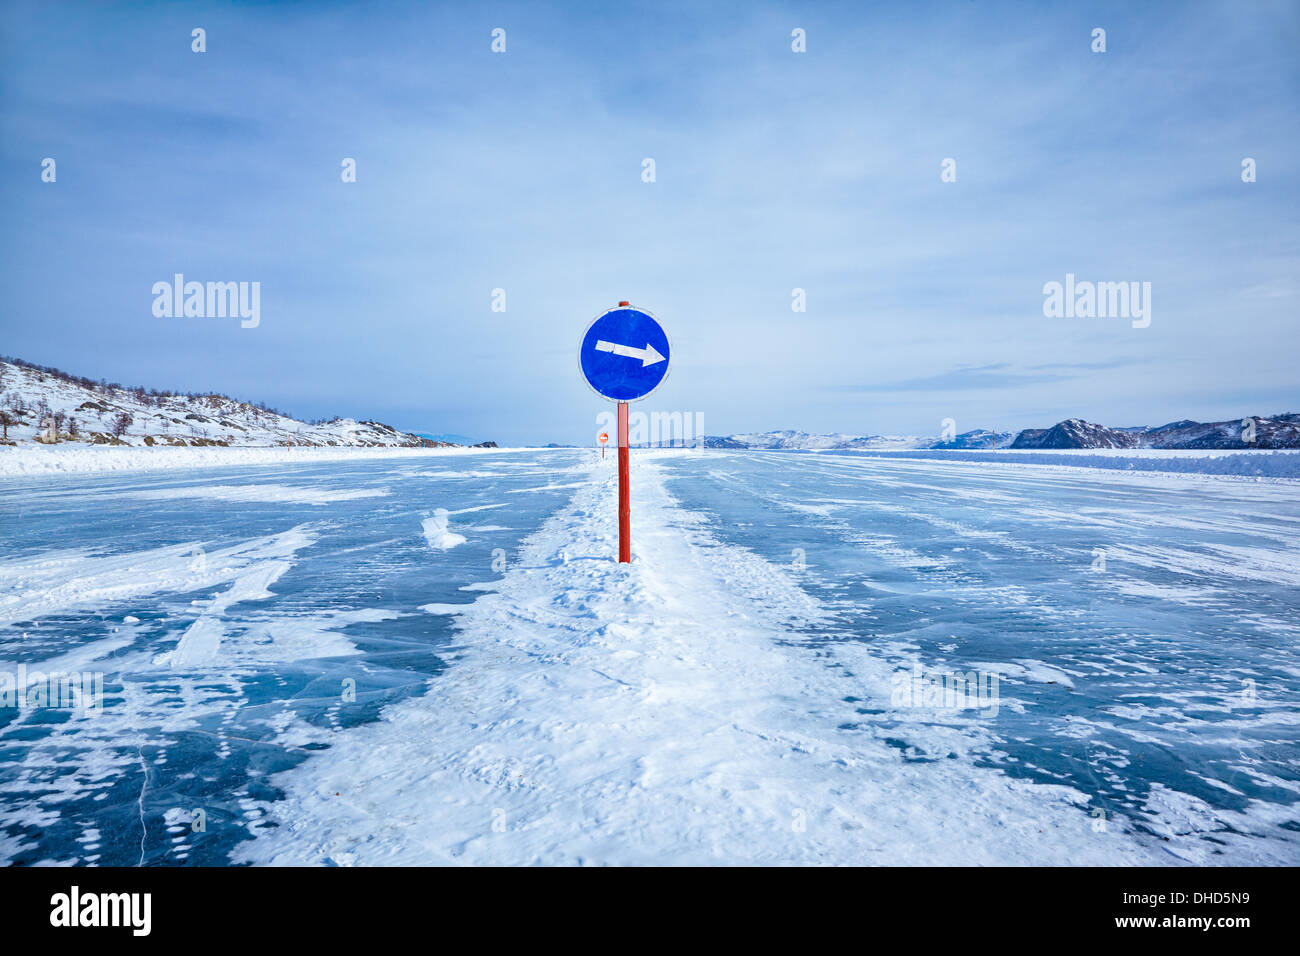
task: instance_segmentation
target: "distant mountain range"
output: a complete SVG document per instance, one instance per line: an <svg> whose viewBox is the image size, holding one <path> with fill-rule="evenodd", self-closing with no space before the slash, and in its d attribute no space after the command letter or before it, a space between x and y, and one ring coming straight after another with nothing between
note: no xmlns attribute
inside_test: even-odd
<svg viewBox="0 0 1300 956"><path fill-rule="evenodd" d="M1063 421L1049 429L1027 429L1019 433L1011 447L1018 449L1107 448L1204 449L1271 449L1300 448L1300 414L1287 413L1269 417L1254 416L1244 419L1207 423L1184 420L1157 426L1110 428L1077 419Z"/></svg>
<svg viewBox="0 0 1300 956"><path fill-rule="evenodd" d="M1300 448L1300 414L1288 413L1272 416L1207 423L1185 420L1158 426L1110 427L1075 419L1065 420L1049 428L992 434L989 430L976 430L958 434L947 440L933 437L825 434L786 430L704 437L706 448L773 450L897 450L920 449L1061 449L1086 448L1225 449L1265 449ZM1253 441L1249 426L1242 421L1253 422Z"/></svg>
<svg viewBox="0 0 1300 956"><path fill-rule="evenodd" d="M1015 436L1010 433L999 433L995 436L988 430L976 430L956 435L951 440L910 436L885 436L879 435L857 436L842 434L815 434L792 430L782 430L751 434L737 434L724 437L706 436L705 447L774 450L888 450L942 448L976 448L1007 447Z"/></svg>

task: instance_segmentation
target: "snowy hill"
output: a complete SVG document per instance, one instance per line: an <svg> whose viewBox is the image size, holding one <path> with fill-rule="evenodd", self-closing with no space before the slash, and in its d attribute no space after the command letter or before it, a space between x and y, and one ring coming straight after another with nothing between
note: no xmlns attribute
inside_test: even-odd
<svg viewBox="0 0 1300 956"><path fill-rule="evenodd" d="M1290 413L1269 418L1257 416L1249 419L1206 423L1184 420L1154 427L1111 428L1077 419L1063 421L1049 429L1026 429L1019 434L1011 448L1018 449L1128 448L1173 449L1276 449L1300 447L1300 414ZM1253 440L1243 427L1243 421L1253 422Z"/></svg>
<svg viewBox="0 0 1300 956"><path fill-rule="evenodd" d="M1139 437L1150 447L1175 449L1188 448L1300 448L1300 414L1290 413L1270 417L1255 417L1255 440L1251 443L1244 442L1242 432L1242 422L1238 420L1209 423L1182 421L1144 430Z"/></svg>
<svg viewBox="0 0 1300 956"><path fill-rule="evenodd" d="M418 437L426 439L431 441L453 446L457 446L468 447L476 444L476 440L470 437L454 433L442 433L434 434L421 432L413 433Z"/></svg>
<svg viewBox="0 0 1300 956"><path fill-rule="evenodd" d="M1048 429L1027 429L1019 433L1011 448L1018 449L1113 448L1136 448L1141 444L1139 436L1129 431L1108 428L1078 419L1068 419Z"/></svg>
<svg viewBox="0 0 1300 956"><path fill-rule="evenodd" d="M448 443L430 441L377 422L343 419L309 424L267 408L216 394L199 395L166 394L74 377L57 370L8 360L0 361L0 420L8 444L50 441L143 446L355 446L439 447Z"/></svg>

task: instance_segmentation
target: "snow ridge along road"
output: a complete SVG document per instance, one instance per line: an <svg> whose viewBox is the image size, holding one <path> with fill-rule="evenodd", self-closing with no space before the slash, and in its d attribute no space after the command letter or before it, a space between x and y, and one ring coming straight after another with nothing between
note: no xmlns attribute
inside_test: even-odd
<svg viewBox="0 0 1300 956"><path fill-rule="evenodd" d="M242 447L109 447L81 444L64 443L50 446L37 445L0 449L0 478L40 477L45 475L188 470L198 468L294 465L313 465L334 462L377 460L398 463L419 459L488 454L490 450L473 448L335 447L248 446ZM490 453L508 453L524 449L491 449Z"/></svg>
<svg viewBox="0 0 1300 956"><path fill-rule="evenodd" d="M702 517L677 506L651 453L637 455L633 473L633 564L617 565L616 475L611 462L592 464L589 481L523 545L514 565L456 617L462 641L448 670L432 681L428 695L391 706L378 722L357 728L302 765L275 778L286 799L264 805L271 826L235 849L234 861L280 864L778 864L1142 864L1178 862L1113 821L1107 832L1094 832L1085 795L1067 787L1020 782L970 760L986 743L976 721L917 725L954 758L915 763L862 724L852 699L887 708L891 673L862 643L807 637L832 621L783 569L711 536Z"/></svg>

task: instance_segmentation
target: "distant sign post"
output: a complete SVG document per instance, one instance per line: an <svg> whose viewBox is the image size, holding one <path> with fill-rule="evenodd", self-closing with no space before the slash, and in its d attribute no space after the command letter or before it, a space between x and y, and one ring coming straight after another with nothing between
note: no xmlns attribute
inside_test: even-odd
<svg viewBox="0 0 1300 956"><path fill-rule="evenodd" d="M598 437L601 449L601 459L604 460L605 456L605 446L609 439L607 432L601 432Z"/></svg>
<svg viewBox="0 0 1300 956"><path fill-rule="evenodd" d="M618 403L619 494L619 562L630 563L630 516L629 403L646 397L660 385L669 373L671 347L666 333L658 321L647 311L630 307L628 301L622 301L617 308L609 309L595 318L589 326L580 344L579 363L583 376L591 388L604 398Z"/></svg>

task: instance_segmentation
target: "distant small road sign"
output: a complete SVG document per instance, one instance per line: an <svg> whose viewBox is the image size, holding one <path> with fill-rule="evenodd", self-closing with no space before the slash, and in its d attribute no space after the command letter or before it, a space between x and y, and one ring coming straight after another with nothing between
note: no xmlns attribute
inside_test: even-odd
<svg viewBox="0 0 1300 956"><path fill-rule="evenodd" d="M601 432L598 437L598 440L602 445L608 442L609 438L608 434L605 432Z"/></svg>
<svg viewBox="0 0 1300 956"><path fill-rule="evenodd" d="M589 325L580 345L579 362L582 373L591 388L606 399L618 402L636 401L651 394L667 377L671 360L671 346L667 335L660 323L648 312L621 304L601 314Z"/></svg>

